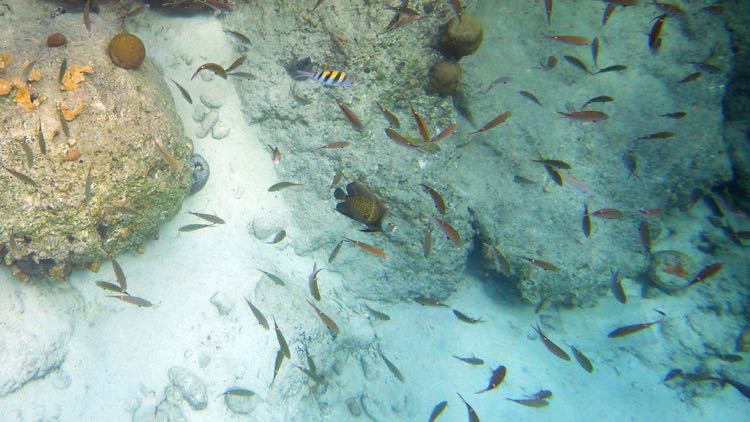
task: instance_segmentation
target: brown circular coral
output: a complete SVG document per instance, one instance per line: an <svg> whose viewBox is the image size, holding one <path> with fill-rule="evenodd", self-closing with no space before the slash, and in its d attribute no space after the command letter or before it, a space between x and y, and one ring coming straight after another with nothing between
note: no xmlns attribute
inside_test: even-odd
<svg viewBox="0 0 750 422"><path fill-rule="evenodd" d="M481 22L475 17L469 14L463 14L461 19L454 18L448 23L446 28L440 41L440 45L443 51L450 56L461 57L474 53L479 47L483 39L483 31Z"/></svg>
<svg viewBox="0 0 750 422"><path fill-rule="evenodd" d="M64 34L58 32L52 34L48 36L47 41L47 46L52 48L54 47L58 47L62 46L66 44L66 38Z"/></svg>
<svg viewBox="0 0 750 422"><path fill-rule="evenodd" d="M458 92L459 90L462 78L462 72L460 64L442 61L436 64L432 69L430 83L427 91L435 92L444 97L452 95Z"/></svg>
<svg viewBox="0 0 750 422"><path fill-rule="evenodd" d="M144 45L140 39L134 35L129 33L123 32L113 37L108 46L108 53L113 63L118 66L127 69L136 69L142 64L145 57L145 49Z"/></svg>

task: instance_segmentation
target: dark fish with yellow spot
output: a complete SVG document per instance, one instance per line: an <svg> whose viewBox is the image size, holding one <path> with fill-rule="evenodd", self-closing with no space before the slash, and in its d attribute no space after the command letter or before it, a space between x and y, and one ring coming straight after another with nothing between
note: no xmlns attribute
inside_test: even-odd
<svg viewBox="0 0 750 422"><path fill-rule="evenodd" d="M405 380L404 376L402 374L398 368L388 359L381 353L383 352L378 352L381 357L390 371L399 381L404 382Z"/></svg>
<svg viewBox="0 0 750 422"><path fill-rule="evenodd" d="M435 422L445 409L447 406L448 402L444 400L444 401L441 402L435 405L428 419L428 422Z"/></svg>
<svg viewBox="0 0 750 422"><path fill-rule="evenodd" d="M169 78L177 87L183 97L189 104L193 103L192 99L190 95L185 88L184 88L178 83L173 79Z"/></svg>
<svg viewBox="0 0 750 422"><path fill-rule="evenodd" d="M428 193L431 197L438 212L442 215L444 215L446 211L446 205L444 200L440 194L433 188L425 184L420 184L424 192Z"/></svg>
<svg viewBox="0 0 750 422"><path fill-rule="evenodd" d="M388 210L378 197L368 188L362 183L358 181L350 182L346 187L346 194L342 188L337 188L334 193L334 197L338 200L343 201L336 204L336 210L346 216L367 226L366 231L382 231L382 221Z"/></svg>
<svg viewBox="0 0 750 422"><path fill-rule="evenodd" d="M324 270L325 268L317 269L317 263L314 263L314 267L311 273L308 278L308 284L311 295L318 301L320 301L321 297L318 286L318 281L317 277L318 273Z"/></svg>
<svg viewBox="0 0 750 422"><path fill-rule="evenodd" d="M541 260L524 256L521 256L522 258L535 265L536 266L548 271L558 271L559 269L558 267L551 263Z"/></svg>
<svg viewBox="0 0 750 422"><path fill-rule="evenodd" d="M477 414L473 408L473 407L469 405L467 401L460 395L462 394L458 393L457 394L461 399L464 403L466 407L468 416L468 421L471 422L480 422L480 420Z"/></svg>
<svg viewBox="0 0 750 422"><path fill-rule="evenodd" d="M122 301L135 305L139 307L150 307L154 305L151 302L145 299L127 294L125 295L111 295L107 297L116 298Z"/></svg>
<svg viewBox="0 0 750 422"><path fill-rule="evenodd" d="M290 359L291 357L290 350L286 341L281 331L278 326L274 317L273 319L276 337L281 350L286 358Z"/></svg>
<svg viewBox="0 0 750 422"><path fill-rule="evenodd" d="M301 186L301 184L290 182L284 181L275 184L268 188L268 192L274 192L279 191L286 188L296 186Z"/></svg>
<svg viewBox="0 0 750 422"><path fill-rule="evenodd" d="M188 213L192 215L196 216L202 219L210 222L214 224L225 224L225 221L219 217L214 215L197 212L195 212L189 211Z"/></svg>
<svg viewBox="0 0 750 422"><path fill-rule="evenodd" d="M389 123L392 126L396 128L400 128L400 122L397 116L390 111L386 108L382 106L379 102L375 101L375 102L377 106L380 110L384 117Z"/></svg>
<svg viewBox="0 0 750 422"><path fill-rule="evenodd" d="M579 350L575 346L570 346L571 350L573 354L580 366L588 372L593 374L594 369L592 364L588 358Z"/></svg>
<svg viewBox="0 0 750 422"><path fill-rule="evenodd" d="M354 82L345 72L334 70L327 70L315 72L304 70L297 70L296 73L298 77L303 77L320 83L324 85L339 87L343 87L352 86Z"/></svg>
<svg viewBox="0 0 750 422"><path fill-rule="evenodd" d="M245 297L244 299L250 308L254 316L260 325L267 330L271 329L267 320L260 310L253 304L252 304L250 300Z"/></svg>
<svg viewBox="0 0 750 422"><path fill-rule="evenodd" d="M484 360L481 359L476 357L462 357L454 355L451 356L465 363L476 366L484 364Z"/></svg>
<svg viewBox="0 0 750 422"><path fill-rule="evenodd" d="M264 243L271 244L276 244L282 241L286 236L286 231L282 229L277 233L271 241Z"/></svg>
<svg viewBox="0 0 750 422"><path fill-rule="evenodd" d="M635 324L621 327L617 328L608 334L608 338L617 338L622 337L641 331L650 327L654 325L662 322L662 320L658 320L652 322Z"/></svg>
<svg viewBox="0 0 750 422"><path fill-rule="evenodd" d="M489 391L494 389L501 384L507 374L507 370L505 366L501 365L494 370L489 381L488 385L485 389L475 392L478 394Z"/></svg>
<svg viewBox="0 0 750 422"><path fill-rule="evenodd" d="M571 359L567 353L554 343L547 337L544 334L541 330L538 324L532 327L537 333L541 341L547 349L556 356L563 360L570 361Z"/></svg>
<svg viewBox="0 0 750 422"><path fill-rule="evenodd" d="M198 67L198 68L192 76L191 79L192 81L202 70L208 70L219 76L224 79L227 79L227 73L225 69L221 65L214 63L206 63Z"/></svg>

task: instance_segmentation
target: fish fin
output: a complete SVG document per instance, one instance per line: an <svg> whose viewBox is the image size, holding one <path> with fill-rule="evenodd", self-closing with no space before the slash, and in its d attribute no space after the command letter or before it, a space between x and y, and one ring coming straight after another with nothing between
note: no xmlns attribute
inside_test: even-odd
<svg viewBox="0 0 750 422"><path fill-rule="evenodd" d="M347 193L351 196L362 196L370 200L376 202L380 202L376 195L366 187L362 182L358 181L354 181L347 185Z"/></svg>
<svg viewBox="0 0 750 422"><path fill-rule="evenodd" d="M363 222L363 218L356 210L350 202L341 202L336 205L336 210L342 214L356 221Z"/></svg>
<svg viewBox="0 0 750 422"><path fill-rule="evenodd" d="M345 200L346 198L346 194L342 188L339 187L335 189L334 194L334 198L338 200Z"/></svg>

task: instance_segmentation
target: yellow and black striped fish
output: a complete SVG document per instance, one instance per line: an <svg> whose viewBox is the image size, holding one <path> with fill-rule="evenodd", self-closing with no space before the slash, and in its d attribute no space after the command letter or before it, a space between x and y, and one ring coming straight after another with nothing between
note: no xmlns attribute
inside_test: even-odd
<svg viewBox="0 0 750 422"><path fill-rule="evenodd" d="M325 85L334 86L349 86L353 85L353 82L345 72L334 70L329 70L314 72L303 70L297 70L297 75L300 77L305 77L308 79L317 81Z"/></svg>

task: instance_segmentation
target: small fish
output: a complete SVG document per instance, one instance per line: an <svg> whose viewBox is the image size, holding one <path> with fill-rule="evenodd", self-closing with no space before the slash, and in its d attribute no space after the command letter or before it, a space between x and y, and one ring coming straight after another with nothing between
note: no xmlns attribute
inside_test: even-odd
<svg viewBox="0 0 750 422"><path fill-rule="evenodd" d="M321 145L320 149L328 149L343 148L347 147L351 145L351 141L337 141Z"/></svg>
<svg viewBox="0 0 750 422"><path fill-rule="evenodd" d="M252 397L256 395L254 391L242 388L234 387L228 389L224 392L216 397L226 396L247 397Z"/></svg>
<svg viewBox="0 0 750 422"><path fill-rule="evenodd" d="M666 13L657 17L654 24L651 29L648 39L648 46L653 55L657 53L661 45L661 40L660 36L665 20L668 15Z"/></svg>
<svg viewBox="0 0 750 422"><path fill-rule="evenodd" d="M460 0L451 0L451 3L454 11L459 20L459 22L462 18L462 8Z"/></svg>
<svg viewBox="0 0 750 422"><path fill-rule="evenodd" d="M396 128L400 128L400 122L397 116L381 105L380 104L379 102L375 101L375 102L377 106L380 110L384 117L389 123L392 126Z"/></svg>
<svg viewBox="0 0 750 422"><path fill-rule="evenodd" d="M446 211L446 205L444 200L440 194L433 188L429 186L424 184L420 184L422 190L430 195L438 212L442 215L444 215Z"/></svg>
<svg viewBox="0 0 750 422"><path fill-rule="evenodd" d="M415 144L410 141L405 137L391 128L386 128L385 131L386 135L392 140L396 142L397 144L411 148L418 148L419 146Z"/></svg>
<svg viewBox="0 0 750 422"><path fill-rule="evenodd" d="M318 264L314 263L314 267L308 278L308 284L311 295L318 301L322 300L319 290L317 277L318 273L324 270L325 268L317 269L317 265Z"/></svg>
<svg viewBox="0 0 750 422"><path fill-rule="evenodd" d="M277 352L275 359L274 368L274 372L271 384L272 386L275 379L277 376L284 359L284 354L283 352L280 348Z"/></svg>
<svg viewBox="0 0 750 422"><path fill-rule="evenodd" d="M567 118L583 122L597 122L607 120L609 116L601 111L583 110L585 111L574 111L569 113L559 112L557 113Z"/></svg>
<svg viewBox="0 0 750 422"><path fill-rule="evenodd" d="M432 138L430 142L437 142L451 135L457 128L457 124L455 123L450 125L444 129L439 133Z"/></svg>
<svg viewBox="0 0 750 422"><path fill-rule="evenodd" d="M91 30L90 7L90 0L86 0L83 11L83 16L85 28L90 32Z"/></svg>
<svg viewBox="0 0 750 422"><path fill-rule="evenodd" d="M276 275L258 268L258 271L262 272L262 273L270 279L276 284L280 286L285 286L286 282L282 279Z"/></svg>
<svg viewBox="0 0 750 422"><path fill-rule="evenodd" d="M680 119L684 118L687 114L686 112L680 111L678 112L672 112L660 115L662 117L664 117L674 119Z"/></svg>
<svg viewBox="0 0 750 422"><path fill-rule="evenodd" d="M653 2L654 6L662 12L671 16L676 17L684 17L685 13L679 6L673 4L667 3L662 3L655 0Z"/></svg>
<svg viewBox="0 0 750 422"><path fill-rule="evenodd" d="M267 145L270 150L271 150L272 154L272 162L275 166L281 162L281 154L278 148L276 147L272 147L271 145Z"/></svg>
<svg viewBox="0 0 750 422"><path fill-rule="evenodd" d="M428 258L431 252L432 240L432 228L430 223L428 222L426 226L424 231L423 244L423 257Z"/></svg>
<svg viewBox="0 0 750 422"><path fill-rule="evenodd" d="M648 224L644 221L642 221L639 226L639 237L642 245L644 249L645 254L648 258L651 254L651 241L650 228Z"/></svg>
<svg viewBox="0 0 750 422"><path fill-rule="evenodd" d="M268 192L274 192L279 191L286 188L296 186L301 186L301 184L290 182L283 181L275 184L268 188Z"/></svg>
<svg viewBox="0 0 750 422"><path fill-rule="evenodd" d="M450 241L456 246L459 246L461 242L461 238L459 233L449 223L444 220L437 217L433 216L434 220L437 222L439 227Z"/></svg>
<svg viewBox="0 0 750 422"><path fill-rule="evenodd" d="M151 302L145 299L127 294L125 295L111 295L107 297L116 298L125 302L135 305L139 307L150 307L154 305Z"/></svg>
<svg viewBox="0 0 750 422"><path fill-rule="evenodd" d="M41 119L39 119L38 132L38 143L40 150L42 154L46 154L47 153L46 142L44 138L44 136L42 128Z"/></svg>
<svg viewBox="0 0 750 422"><path fill-rule="evenodd" d="M544 167L550 177L557 185L562 186L563 184L562 178L560 174L553 166L547 165L545 163Z"/></svg>
<svg viewBox="0 0 750 422"><path fill-rule="evenodd" d="M592 216L600 218L611 219L619 219L624 217L624 213L618 209L610 208L604 208L596 210L592 214Z"/></svg>
<svg viewBox="0 0 750 422"><path fill-rule="evenodd" d="M185 88L184 88L178 83L173 79L169 79L175 84L185 100L190 104L194 103L193 102L192 99L190 95Z"/></svg>
<svg viewBox="0 0 750 422"><path fill-rule="evenodd" d="M494 370L489 381L488 385L485 389L475 392L478 394L489 391L494 389L501 384L507 374L507 370L505 366L501 365Z"/></svg>
<svg viewBox="0 0 750 422"><path fill-rule="evenodd" d="M558 267L548 262L533 258L522 256L521 255L522 258L535 265L545 270L550 271L558 271L559 269Z"/></svg>
<svg viewBox="0 0 750 422"><path fill-rule="evenodd" d="M105 290L106 290L119 293L125 293L127 292L123 291L121 287L113 283L111 283L106 281L98 280L100 281L96 281L96 285L101 288Z"/></svg>
<svg viewBox="0 0 750 422"><path fill-rule="evenodd" d="M435 299L428 298L420 296L420 297L415 298L414 301L421 305L425 306L444 307L449 307L449 306Z"/></svg>
<svg viewBox="0 0 750 422"><path fill-rule="evenodd" d="M3 165L0 165L1 166L9 173L20 181L29 185L35 188L38 188L39 186L32 178L22 173L15 170L9 168Z"/></svg>
<svg viewBox="0 0 750 422"><path fill-rule="evenodd" d="M477 319L472 318L461 312L455 309L451 310L457 318L462 321L470 324L474 324L484 322L481 318L475 318Z"/></svg>
<svg viewBox="0 0 750 422"><path fill-rule="evenodd" d="M508 277L512 275L512 270L510 262L500 250L497 246L492 246L491 250L494 263L499 272Z"/></svg>
<svg viewBox="0 0 750 422"><path fill-rule="evenodd" d="M249 72L240 71L240 72L234 71L236 72L229 73L228 76L236 77L242 79L250 80L257 79L255 75Z"/></svg>
<svg viewBox="0 0 750 422"><path fill-rule="evenodd" d="M641 331L654 325L662 322L662 320L658 320L652 322L635 324L621 327L617 328L608 334L608 338L617 338L622 337Z"/></svg>
<svg viewBox="0 0 750 422"><path fill-rule="evenodd" d="M61 63L58 76L58 83L62 83L62 80L67 70L67 57L64 57Z"/></svg>
<svg viewBox="0 0 750 422"><path fill-rule="evenodd" d="M663 131L661 132L657 132L646 135L635 139L636 141L639 140L666 139L671 138L675 136L675 133L667 131Z"/></svg>
<svg viewBox="0 0 750 422"><path fill-rule="evenodd" d="M590 237L591 233L591 224L590 217L587 205L585 203L584 208L584 210L582 218L582 230L584 234L587 238Z"/></svg>
<svg viewBox="0 0 750 422"><path fill-rule="evenodd" d="M548 159L544 159L540 154L539 159L530 160L531 161L550 166L554 167L558 169L571 169L572 166L565 162L560 160Z"/></svg>
<svg viewBox="0 0 750 422"><path fill-rule="evenodd" d="M476 366L484 364L484 360L481 359L476 357L460 357L455 355L451 355L455 358L459 360L468 364Z"/></svg>
<svg viewBox="0 0 750 422"><path fill-rule="evenodd" d="M480 422L480 420L476 412L475 411L465 400L458 392L457 394L461 399L464 403L467 409L468 419L469 422Z"/></svg>
<svg viewBox="0 0 750 422"><path fill-rule="evenodd" d="M112 257L111 264L117 281L120 287L120 290L124 292L127 291L127 282L126 277L122 268L116 260Z"/></svg>
<svg viewBox="0 0 750 422"><path fill-rule="evenodd" d="M510 76L500 76L491 82L487 89L486 88L485 94L486 94L491 90L498 85L503 84L510 82L511 78Z"/></svg>
<svg viewBox="0 0 750 422"><path fill-rule="evenodd" d="M507 111L500 114L496 117L483 126L478 130L474 132L470 132L469 135L471 135L487 131L501 124L507 120L511 115L511 111Z"/></svg>
<svg viewBox="0 0 750 422"><path fill-rule="evenodd" d="M354 81L348 77L347 73L335 70L327 70L315 72L312 72L304 70L297 70L296 73L297 77L303 77L320 83L324 85L339 87L346 87L354 85Z"/></svg>
<svg viewBox="0 0 750 422"><path fill-rule="evenodd" d="M566 361L570 361L570 356L563 350L544 335L540 328L538 324L531 327L536 331L545 347L552 353L556 356Z"/></svg>
<svg viewBox="0 0 750 422"><path fill-rule="evenodd" d="M361 132L364 128L364 125L360 119L344 104L342 100L336 99L338 105L341 110L353 126L356 129Z"/></svg>
<svg viewBox="0 0 750 422"><path fill-rule="evenodd" d="M244 55L242 55L233 62L229 67L225 69L225 72L228 73L237 68L243 64L247 57Z"/></svg>
<svg viewBox="0 0 750 422"><path fill-rule="evenodd" d="M275 332L280 349L286 357L287 359L291 358L290 350L286 341L281 331L278 326L274 317L273 319Z"/></svg>
<svg viewBox="0 0 750 422"><path fill-rule="evenodd" d="M253 304L252 304L250 300L245 297L246 302L257 321L264 329L269 330L270 328L269 324L266 318L260 310Z"/></svg>
<svg viewBox="0 0 750 422"><path fill-rule="evenodd" d="M430 142L431 138L432 138L426 123L421 115L411 106L411 113L414 118L421 136L424 142Z"/></svg>
<svg viewBox="0 0 750 422"><path fill-rule="evenodd" d="M389 257L386 252L379 248L367 243L347 238L344 238L343 241L349 242L354 244L363 250L371 254L379 257L385 260Z"/></svg>
<svg viewBox="0 0 750 422"><path fill-rule="evenodd" d="M282 241L286 236L286 231L282 229L278 232L270 242L264 242L267 244L276 244Z"/></svg>
<svg viewBox="0 0 750 422"><path fill-rule="evenodd" d="M630 153L625 153L622 158L624 166L628 171L628 179L632 176L639 177L636 173L637 167L637 160L634 154Z"/></svg>
<svg viewBox="0 0 750 422"><path fill-rule="evenodd" d="M29 168L33 167L34 161L34 157L33 152L31 148L28 143L24 140L20 140L18 141L22 148L24 152L25 158L26 156L27 167Z"/></svg>
<svg viewBox="0 0 750 422"><path fill-rule="evenodd" d="M591 72L588 68L581 60L574 56L566 55L565 54L564 59L574 66L584 71L589 74L591 74Z"/></svg>
<svg viewBox="0 0 750 422"><path fill-rule="evenodd" d="M524 97L530 100L540 106L544 106L542 104L534 94L528 91L522 91L524 90L520 91L519 90L519 94Z"/></svg>
<svg viewBox="0 0 750 422"><path fill-rule="evenodd" d="M339 241L329 256L328 261L329 264L332 263L338 254L343 244L343 241Z"/></svg>
<svg viewBox="0 0 750 422"><path fill-rule="evenodd" d="M373 309L369 306L366 304L363 305L374 318L382 321L386 321L390 320L390 316L386 314L379 311Z"/></svg>
<svg viewBox="0 0 750 422"><path fill-rule="evenodd" d="M725 216L721 208L717 202L711 194L707 194L702 197L703 201L708 208L711 212L713 216L721 218Z"/></svg>
<svg viewBox="0 0 750 422"><path fill-rule="evenodd" d="M605 73L612 72L618 72L626 70L628 67L625 65L613 65L601 69L594 73L595 74Z"/></svg>
<svg viewBox="0 0 750 422"><path fill-rule="evenodd" d="M616 5L612 3L608 3L603 13L602 22L602 26L606 25L607 22L616 9Z"/></svg>
<svg viewBox="0 0 750 422"><path fill-rule="evenodd" d="M579 350L575 346L570 346L572 352L576 360L583 369L590 373L593 373L594 369L592 364L588 358Z"/></svg>
<svg viewBox="0 0 750 422"><path fill-rule="evenodd" d="M170 154L162 143L160 139L153 137L155 138L151 138L153 142L156 146L162 156L176 171L180 171L182 168L182 164L179 162Z"/></svg>
<svg viewBox="0 0 750 422"><path fill-rule="evenodd" d="M227 79L227 73L224 68L220 65L215 63L206 63L198 67L198 68L192 76L191 79L192 81L202 70L209 70L224 79Z"/></svg>
<svg viewBox="0 0 750 422"><path fill-rule="evenodd" d="M311 10L311 11L315 11L315 9L321 5L324 1L325 0L317 0L316 3Z"/></svg>
<svg viewBox="0 0 750 422"><path fill-rule="evenodd" d="M190 214L196 216L202 219L212 223L215 224L225 224L225 221L219 217L214 215L196 212L190 211L187 212Z"/></svg>
<svg viewBox="0 0 750 422"><path fill-rule="evenodd" d="M215 225L213 224L189 224L179 227L177 231L184 232L190 232L206 228L212 227Z"/></svg>
<svg viewBox="0 0 750 422"><path fill-rule="evenodd" d="M541 407L546 407L550 403L546 400L537 398L525 399L516 399L508 398L506 399L528 407L540 408Z"/></svg>
<svg viewBox="0 0 750 422"><path fill-rule="evenodd" d="M428 419L428 422L435 422L447 406L448 402L444 400L435 405Z"/></svg>
<svg viewBox="0 0 750 422"><path fill-rule="evenodd" d="M314 309L316 313L322 321L327 327L335 336L339 335L340 331L338 327L334 321L330 317L324 313L316 306L312 303L308 301L308 302Z"/></svg>
<svg viewBox="0 0 750 422"><path fill-rule="evenodd" d="M120 21L136 16L143 12L146 9L150 7L150 5L149 4L145 4L128 11L121 15L116 18Z"/></svg>
<svg viewBox="0 0 750 422"><path fill-rule="evenodd" d="M383 352L378 352L381 357L390 371L399 381L404 382L405 380L404 376L402 374L396 366L381 353Z"/></svg>
<svg viewBox="0 0 750 422"><path fill-rule="evenodd" d="M567 44L579 46L585 46L590 45L591 42L589 38L583 36L569 35L546 35L545 38L555 41Z"/></svg>
<svg viewBox="0 0 750 422"><path fill-rule="evenodd" d="M241 42L249 44L251 43L251 40L245 35L239 32L232 30L226 30L225 28L224 32L225 32L240 40Z"/></svg>
<svg viewBox="0 0 750 422"><path fill-rule="evenodd" d="M671 380L679 376L683 375L683 371L684 370L678 368L668 371L663 380L663 382L666 382Z"/></svg>
<svg viewBox="0 0 750 422"><path fill-rule="evenodd" d="M62 113L59 109L57 111L60 123L64 134L65 134L66 138L71 138L69 126Z"/></svg>
<svg viewBox="0 0 750 422"><path fill-rule="evenodd" d="M611 271L610 288L614 297L621 303L624 304L628 301L624 290L622 286L621 280L619 276L619 271Z"/></svg>
<svg viewBox="0 0 750 422"><path fill-rule="evenodd" d="M601 103L614 101L613 97L607 96L599 96L592 98L585 103L581 107L581 109L583 109L590 104L595 103Z"/></svg>
<svg viewBox="0 0 750 422"><path fill-rule="evenodd" d="M599 49L599 40L596 36L592 41L591 46L591 50L594 66L598 68L598 62L597 64Z"/></svg>
<svg viewBox="0 0 750 422"><path fill-rule="evenodd" d="M677 82L680 83L688 83L696 80L700 78L703 74L702 72L695 72L685 77L679 81Z"/></svg>
<svg viewBox="0 0 750 422"><path fill-rule="evenodd" d="M720 354L715 354L714 356L724 361L732 363L735 363L743 361L743 357L741 355L735 354L726 354L718 353Z"/></svg>
<svg viewBox="0 0 750 422"><path fill-rule="evenodd" d="M553 56L548 56L546 62L544 62L540 60L540 67L538 67L542 70L549 70L553 69L556 65L558 61L557 57Z"/></svg>
<svg viewBox="0 0 750 422"><path fill-rule="evenodd" d="M551 25L551 16L553 8L553 0L544 0L545 10L548 22L548 25Z"/></svg>
<svg viewBox="0 0 750 422"><path fill-rule="evenodd" d="M523 185L531 185L535 184L535 182L525 177L517 175L515 175L513 179L514 182Z"/></svg>
<svg viewBox="0 0 750 422"><path fill-rule="evenodd" d="M693 277L688 285L689 286L705 280L713 276L719 272L722 268L722 263L717 262L706 266L703 268Z"/></svg>
<svg viewBox="0 0 750 422"><path fill-rule="evenodd" d="M548 398L552 397L552 392L548 390L542 389L536 393L531 396L532 398L539 399L548 399Z"/></svg>

